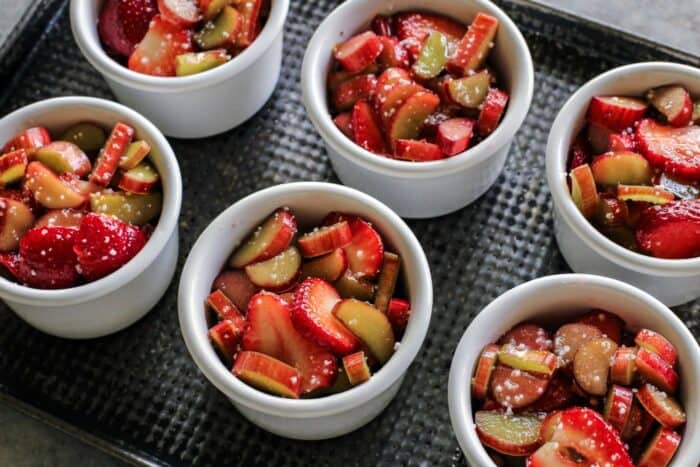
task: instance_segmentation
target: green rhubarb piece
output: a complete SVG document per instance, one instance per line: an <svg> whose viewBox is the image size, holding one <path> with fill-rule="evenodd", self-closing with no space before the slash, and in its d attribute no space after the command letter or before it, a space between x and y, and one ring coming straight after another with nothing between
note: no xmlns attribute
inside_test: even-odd
<svg viewBox="0 0 700 467"><path fill-rule="evenodd" d="M135 225L142 225L147 223L155 218L160 214L162 206L162 194L158 192L143 194L130 194L122 192L105 192L92 194L90 198L90 205L93 212L105 214L114 216L123 221Z"/></svg>
<svg viewBox="0 0 700 467"><path fill-rule="evenodd" d="M176 76L188 76L206 71L228 62L232 58L225 49L217 49L203 52L196 52L181 54L176 57Z"/></svg>
<svg viewBox="0 0 700 467"><path fill-rule="evenodd" d="M428 79L435 77L442 71L448 59L448 45L446 37L441 33L434 31L428 36L424 42L417 60L413 66L414 73L421 78Z"/></svg>
<svg viewBox="0 0 700 467"><path fill-rule="evenodd" d="M235 43L240 28L241 22L240 13L234 8L230 6L226 6L214 20L207 22L200 32L197 33L194 38L200 48L207 50L219 48Z"/></svg>
<svg viewBox="0 0 700 467"><path fill-rule="evenodd" d="M82 150L86 152L90 152L97 151L103 147L106 140L106 136L105 132L101 127L89 122L81 122L68 128L58 140L70 142L76 145Z"/></svg>
<svg viewBox="0 0 700 467"><path fill-rule="evenodd" d="M448 91L452 99L461 106L468 108L478 108L482 103L488 94L490 81L490 77L487 71L483 71L470 76L453 80L448 83Z"/></svg>

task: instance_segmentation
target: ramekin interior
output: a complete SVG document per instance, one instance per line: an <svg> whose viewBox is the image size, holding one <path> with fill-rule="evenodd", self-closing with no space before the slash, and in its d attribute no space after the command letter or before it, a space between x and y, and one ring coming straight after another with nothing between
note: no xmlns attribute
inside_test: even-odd
<svg viewBox="0 0 700 467"><path fill-rule="evenodd" d="M673 466L688 466L697 461L697 446L700 441L700 395L695 388L700 378L700 349L693 335L670 309L648 294L623 282L600 276L580 274L565 274L539 278L516 287L503 294L482 310L472 322L461 339L454 356L450 372L448 395L451 421L458 440L469 462L479 466L494 465L480 441L474 426L471 401L471 379L477 359L484 346L495 341L506 331L522 321L529 321L560 324L592 308L600 308L619 314L626 322L630 331L646 327L661 333L673 343L678 352L678 369L681 381L680 396L688 416L682 443L674 459Z"/></svg>
<svg viewBox="0 0 700 467"><path fill-rule="evenodd" d="M19 131L34 126L45 126L54 134L59 133L71 125L83 121L91 121L104 126L110 126L121 121L135 127L137 138L145 140L151 144L151 158L161 177L163 192L163 205L159 221L144 248L126 264L116 271L98 280L72 288L56 290L44 290L27 287L0 277L0 289L4 297L20 303L39 305L45 304L58 305L68 305L87 301L106 294L119 288L135 277L156 259L177 227L181 204L182 185L179 167L173 151L166 139L156 127L141 115L122 105L106 100L88 97L60 97L37 102L22 108L0 119L0 142L6 141Z"/></svg>
<svg viewBox="0 0 700 467"><path fill-rule="evenodd" d="M336 8L320 25L309 42L302 67L302 88L304 103L310 118L325 141L339 153L359 164L377 171L413 177L430 177L465 167L477 165L511 140L524 120L529 108L533 92L534 74L531 56L523 36L509 17L498 7L486 0L394 0L378 2L373 0L348 0ZM496 17L500 23L491 57L510 96L509 104L505 116L495 131L477 145L458 155L440 161L415 163L378 156L360 147L346 137L332 121L327 100L326 77L331 68L332 50L335 45L368 27L375 14L390 14L410 10L422 10L431 11L454 18L464 23L471 22L478 12L486 12Z"/></svg>
<svg viewBox="0 0 700 467"><path fill-rule="evenodd" d="M179 313L181 328L187 346L198 367L217 388L237 403L267 413L296 418L329 415L360 405L386 390L403 375L417 354L426 335L432 308L432 282L427 260L419 243L407 225L387 207L378 201L353 189L334 184L314 182L299 182L272 187L255 193L237 202L218 216L200 236L191 250L182 274L179 292ZM328 212L335 210L356 213L370 220L390 246L401 255L403 272L412 307L412 314L406 331L396 352L386 364L365 383L342 393L314 399L293 400L269 395L250 386L236 378L221 362L209 341L203 303L211 288L211 284L220 271L234 247L275 209L284 206L290 207L302 226L319 223Z"/></svg>
<svg viewBox="0 0 700 467"><path fill-rule="evenodd" d="M549 187L555 204L565 221L580 233L587 245L605 257L628 268L650 274L673 276L700 272L700 258L680 259L675 260L657 258L634 252L619 245L598 231L578 210L568 190L566 169L570 145L585 123L585 116L591 97L598 95L617 95L642 96L645 91L652 87L669 84L684 84L694 96L700 96L700 69L685 65L663 62L645 62L616 68L600 75L579 88L568 100L558 114L552 126L547 144L546 157L546 170Z"/></svg>
<svg viewBox="0 0 700 467"><path fill-rule="evenodd" d="M151 76L133 71L114 60L106 53L100 42L97 27L99 11L104 0L71 0L70 11L71 26L75 40L86 58L97 70L111 79L131 87L162 92L179 92L211 86L243 71L258 59L272 44L275 38L282 32L289 7L289 0L272 0L270 14L259 35L252 44L228 63L202 73L181 77L165 77Z"/></svg>

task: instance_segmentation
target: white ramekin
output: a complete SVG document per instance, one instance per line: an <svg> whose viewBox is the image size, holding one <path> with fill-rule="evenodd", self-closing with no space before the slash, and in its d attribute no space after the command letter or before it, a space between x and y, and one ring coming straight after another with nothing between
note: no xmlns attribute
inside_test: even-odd
<svg viewBox="0 0 700 467"><path fill-rule="evenodd" d="M302 88L304 104L311 120L324 141L334 169L343 183L361 190L381 200L403 217L412 218L436 217L464 207L482 195L493 183L501 172L514 136L521 125L528 111L533 94L534 70L529 50L522 35L510 18L494 4L485 0L391 0L387 1L361 0L348 0L335 9L321 24L308 44L302 67ZM390 14L410 10L428 10L452 17L466 24L472 21L478 12L487 12L501 21L491 54L510 98L505 116L496 130L476 146L460 154L445 160L419 163L398 160L377 156L355 144L342 133L332 121L327 100L326 78L331 66L332 52L335 45L369 26L371 19L378 14Z"/></svg>
<svg viewBox="0 0 700 467"><path fill-rule="evenodd" d="M179 314L181 329L187 346L197 366L212 383L230 399L238 410L253 423L273 433L295 439L316 440L340 436L366 424L383 410L397 393L404 375L421 347L426 334L432 309L432 286L430 270L423 250L409 227L385 205L369 196L341 185L315 182L301 182L275 186L255 193L235 203L216 218L199 237L189 255L181 276L179 294ZM326 214L332 211L343 211L357 214L371 221L391 248L402 257L402 269L412 307L412 314L405 333L395 354L368 382L339 394L315 399L293 400L266 394L237 379L221 362L208 339L204 303L213 282L237 244L272 212L283 205L294 211L301 228L318 225Z"/></svg>
<svg viewBox="0 0 700 467"><path fill-rule="evenodd" d="M695 96L700 95L700 69L684 65L661 62L646 62L619 67L602 74L584 85L572 95L557 115L549 135L546 152L546 171L549 188L553 198L555 235L562 254L574 272L600 274L630 283L650 293L669 306L675 306L700 297L700 258L673 260L656 258L633 252L617 244L600 233L578 210L571 197L566 180L567 174L566 170L570 144L585 123L585 116L591 97L598 95L617 95L640 96L651 87L674 83L684 85Z"/></svg>
<svg viewBox="0 0 700 467"><path fill-rule="evenodd" d="M580 274L566 274L544 277L519 285L500 296L480 312L472 322L461 339L455 352L451 366L448 387L449 412L454 432L470 465L481 466L494 466L478 437L473 420L470 384L476 362L483 348L488 344L494 342L511 327L524 321L562 323L592 308L604 309L618 314L627 324L628 329L649 328L662 334L676 347L678 354L678 369L680 376L680 397L688 417L683 433L683 439L671 465L677 467L696 465L699 460L697 447L700 442L700 394L697 390L697 385L700 380L700 349L694 337L673 312L652 296L634 287L619 281L599 276Z"/></svg>
<svg viewBox="0 0 700 467"><path fill-rule="evenodd" d="M140 112L158 126L165 135L182 138L199 138L224 132L237 126L247 120L260 109L273 93L280 74L283 39L283 29L289 6L289 0L273 0L269 17L260 34L250 46L228 63L199 74L183 77L157 77L134 72L110 58L101 45L97 29L97 20L103 0L71 0L70 17L73 35L84 56L103 76L119 101Z"/></svg>
<svg viewBox="0 0 700 467"><path fill-rule="evenodd" d="M181 205L182 189L180 170L172 148L159 130L145 118L127 107L110 101L87 97L62 97L40 101L22 108L0 119L0 141L6 141L18 132L33 126L45 126L54 134L59 134L72 124L82 121L91 121L108 129L118 122L124 122L135 128L137 138L147 140L152 147L150 157L161 175L163 194L163 207L157 226L143 249L130 261L118 270L99 280L76 287L58 290L45 290L30 288L0 277L0 296L13 311L31 325L46 333L66 338L94 338L121 330L144 316L158 301L165 292L173 277L178 255L178 219Z"/></svg>

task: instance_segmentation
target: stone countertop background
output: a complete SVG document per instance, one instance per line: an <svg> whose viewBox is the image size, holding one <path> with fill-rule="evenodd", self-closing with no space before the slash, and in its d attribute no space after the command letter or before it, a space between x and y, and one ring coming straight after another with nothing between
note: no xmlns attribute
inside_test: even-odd
<svg viewBox="0 0 700 467"><path fill-rule="evenodd" d="M700 34L695 27L700 21L700 0L537 0L538 2L604 22L681 50L700 55ZM126 467L124 462L114 458L16 410L0 404L0 467L44 467L83 466ZM4 39L32 0L0 0L0 42Z"/></svg>

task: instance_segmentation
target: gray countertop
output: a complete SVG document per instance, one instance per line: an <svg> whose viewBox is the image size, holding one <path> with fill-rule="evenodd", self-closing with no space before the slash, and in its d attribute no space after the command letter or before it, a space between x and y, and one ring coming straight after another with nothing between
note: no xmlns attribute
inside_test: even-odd
<svg viewBox="0 0 700 467"><path fill-rule="evenodd" d="M536 0L541 3L553 6L616 26L681 50L700 55L700 34L695 27L700 21L700 0ZM64 466L95 466L118 467L127 465L120 460L112 458L93 447L88 446L57 430L11 408L0 405L0 466L13 467ZM9 31L32 0L0 0L0 41L4 40Z"/></svg>

